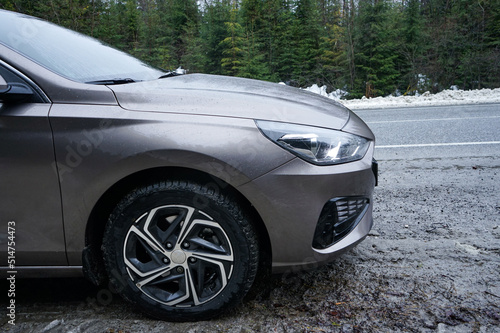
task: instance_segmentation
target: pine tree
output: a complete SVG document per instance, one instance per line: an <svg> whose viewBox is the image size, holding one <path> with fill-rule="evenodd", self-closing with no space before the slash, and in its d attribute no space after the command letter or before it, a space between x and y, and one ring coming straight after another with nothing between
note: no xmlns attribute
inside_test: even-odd
<svg viewBox="0 0 500 333"><path fill-rule="evenodd" d="M294 33L295 27L294 21L295 19L293 11L295 5L293 0L279 0L279 8L277 12L275 29L276 37L273 43L274 47L272 48L274 51L273 57L271 60L271 68L273 77L288 84L296 86L299 85L294 76L294 62L293 57L295 53L295 45L296 45Z"/></svg>
<svg viewBox="0 0 500 333"><path fill-rule="evenodd" d="M222 73L226 75L238 76L243 65L242 64L243 51L242 46L244 38L242 37L243 33L243 30L241 26L238 22L237 10L234 4L230 14L230 21L225 22L227 37L219 43L222 48L223 59L222 57L221 61Z"/></svg>
<svg viewBox="0 0 500 333"><path fill-rule="evenodd" d="M284 81L297 86L306 86L315 83L332 87L348 87L352 97L386 95L398 89L410 94L417 88L420 73L428 79L428 87L436 91L454 85L464 88L500 87L500 0L406 0L402 1L388 0L203 0L139 0L0 0L0 7L36 16L96 37L159 67L170 69L183 65L192 72L233 75L275 81Z"/></svg>
<svg viewBox="0 0 500 333"><path fill-rule="evenodd" d="M489 0L484 5L484 35L485 51L482 59L480 60L488 70L486 74L483 77L482 82L482 86L490 88L500 87L500 0Z"/></svg>
<svg viewBox="0 0 500 333"><path fill-rule="evenodd" d="M493 55L489 51L489 45L485 32L487 21L487 13L498 11L498 1L495 2L497 6L491 7L491 1L485 1L469 2L467 1L457 1L452 8L452 15L458 22L462 43L459 49L460 54L458 58L457 77L454 83L464 89L478 89L483 88L489 85L487 78L495 71L498 73L498 57L496 66L489 58ZM496 39L500 39L498 35Z"/></svg>
<svg viewBox="0 0 500 333"><path fill-rule="evenodd" d="M392 25L390 7L386 0L366 0L359 3L359 15L357 19L355 35L356 47L355 51L356 65L357 72L355 82L356 85L352 96L358 96L362 94L367 97L381 96L389 94L395 91L399 74L396 68L395 61L397 57L393 34L394 28Z"/></svg>
<svg viewBox="0 0 500 333"><path fill-rule="evenodd" d="M344 18L339 1L320 0L321 7L320 11L323 23L323 34L321 37L319 62L322 70L319 80L321 85L326 85L330 88L335 88L344 87L347 83L346 79L347 75L347 45L345 42L346 28L343 24Z"/></svg>
<svg viewBox="0 0 500 333"><path fill-rule="evenodd" d="M87 34L92 35L96 26L98 14L102 6L102 0L56 0L44 1L38 0L0 0L0 8L16 11L39 17L63 26Z"/></svg>
<svg viewBox="0 0 500 333"><path fill-rule="evenodd" d="M16 11L16 7L14 3L14 1L10 0L0 0L0 9L10 10L12 11Z"/></svg>
<svg viewBox="0 0 500 333"><path fill-rule="evenodd" d="M317 78L320 71L318 64L318 58L320 55L319 47L320 41L320 22L316 2L312 0L298 0L296 4L295 15L292 28L293 34L293 38L292 42L293 52L292 58L294 79L297 80L300 86L307 86L317 82Z"/></svg>
<svg viewBox="0 0 500 333"><path fill-rule="evenodd" d="M113 46L125 51L129 51L130 49L126 39L125 7L122 3L118 3L114 1L108 1L103 7L100 13L97 26L95 30L95 36Z"/></svg>
<svg viewBox="0 0 500 333"><path fill-rule="evenodd" d="M174 52L173 56L176 66L181 64L181 59L186 53L186 45L185 43L187 30L191 26L197 26L198 20L198 6L196 0L170 0L169 3L168 8L165 9L168 14L169 25L171 28L172 36L171 36L173 51Z"/></svg>
<svg viewBox="0 0 500 333"><path fill-rule="evenodd" d="M272 0L267 2L259 0L241 0L240 18L244 31L243 58L243 65L241 69L240 76L265 80L270 80L270 56L267 48L272 47L274 32L272 22L269 22L270 16L266 14L266 10L273 10L273 5L277 2Z"/></svg>
<svg viewBox="0 0 500 333"><path fill-rule="evenodd" d="M185 30L183 38L183 42L185 46L185 52L181 58L181 65L191 73L199 73L203 72L206 66L208 60L205 52L206 48L206 44L205 39L201 38L200 31L200 24L201 18L196 22L190 22L186 25Z"/></svg>
<svg viewBox="0 0 500 333"><path fill-rule="evenodd" d="M261 53L264 59L265 65L265 69L261 77L271 81L277 82L281 81L278 74L278 56L281 50L279 48L279 42L280 36L283 30L286 29L286 19L284 19L284 9L280 0L270 0L262 2L262 10L260 32L260 45Z"/></svg>
<svg viewBox="0 0 500 333"><path fill-rule="evenodd" d="M425 25L425 21L421 13L420 0L408 0L406 4L402 9L401 21L402 30L400 36L402 36L399 42L398 51L400 56L399 65L399 70L401 73L401 88L403 88L406 94L413 94L419 89L427 89L427 86L420 86L425 78L423 65L426 61L425 55L427 51L428 47ZM424 74L424 78L418 76Z"/></svg>
<svg viewBox="0 0 500 333"><path fill-rule="evenodd" d="M458 0L454 1L436 0L427 0L424 7L424 11L429 21L429 31L431 44L429 51L427 71L431 75L432 81L436 83L436 90L447 88L452 85L457 85L463 89L477 88L495 85L493 81L499 83L499 51L490 45L491 41L487 32L492 23L490 19L498 9L499 0L472 1Z"/></svg>
<svg viewBox="0 0 500 333"><path fill-rule="evenodd" d="M204 42L203 51L206 55L207 59L204 70L205 73L216 74L222 74L223 70L221 64L224 57L221 42L226 38L227 32L227 28L224 22L229 22L232 8L231 0L211 0L213 1L205 2L202 23L200 27L200 37Z"/></svg>

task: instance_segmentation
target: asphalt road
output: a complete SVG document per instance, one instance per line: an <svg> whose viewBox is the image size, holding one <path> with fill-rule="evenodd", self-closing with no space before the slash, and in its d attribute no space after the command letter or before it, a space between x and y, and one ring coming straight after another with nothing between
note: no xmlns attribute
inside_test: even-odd
<svg viewBox="0 0 500 333"><path fill-rule="evenodd" d="M403 158L425 158L488 157L500 155L500 104L495 104L400 108L355 111L370 127L375 133L377 141L376 159L387 160Z"/></svg>
<svg viewBox="0 0 500 333"><path fill-rule="evenodd" d="M25 332L225 332L500 332L500 104L484 105L368 110L355 112L368 123L377 137L376 157L380 168L379 186L375 189L374 228L364 242L331 264L310 272L273 277L257 294L223 317L208 322L188 323L165 323L146 318L106 288L97 288L80 279L26 280L16 282L17 315L15 327L9 327L5 313L5 303L0 298L0 331ZM7 290L7 284L1 283L1 290Z"/></svg>

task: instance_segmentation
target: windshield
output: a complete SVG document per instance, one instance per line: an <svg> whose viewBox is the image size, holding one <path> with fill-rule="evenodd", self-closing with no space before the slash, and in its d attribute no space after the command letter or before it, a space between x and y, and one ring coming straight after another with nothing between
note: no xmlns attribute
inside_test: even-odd
<svg viewBox="0 0 500 333"><path fill-rule="evenodd" d="M0 43L12 49L54 72L71 80L84 83L99 83L99 81L108 81L118 83L123 83L136 81L153 80L165 73L154 68L123 52L117 50L95 39L79 33L63 28L40 19L8 11L0 10Z"/></svg>

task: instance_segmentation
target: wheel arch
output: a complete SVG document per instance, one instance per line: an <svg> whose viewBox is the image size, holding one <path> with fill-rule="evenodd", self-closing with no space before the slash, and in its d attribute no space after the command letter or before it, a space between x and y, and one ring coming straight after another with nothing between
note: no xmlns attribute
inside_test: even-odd
<svg viewBox="0 0 500 333"><path fill-rule="evenodd" d="M83 251L82 263L84 276L95 285L104 285L108 279L104 265L101 247L106 224L109 216L121 199L128 193L138 187L164 180L180 180L193 181L213 186L214 190L227 193L235 198L250 217L256 228L261 249L258 276L268 275L271 269L271 245L269 235L263 220L247 198L231 185L218 177L193 169L178 167L159 167L142 170L121 179L108 189L99 199L90 213L85 230L85 247Z"/></svg>

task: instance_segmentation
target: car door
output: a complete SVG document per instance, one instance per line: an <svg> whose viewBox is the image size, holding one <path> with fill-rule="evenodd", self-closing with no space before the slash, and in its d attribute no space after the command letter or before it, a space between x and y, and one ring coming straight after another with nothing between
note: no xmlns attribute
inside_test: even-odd
<svg viewBox="0 0 500 333"><path fill-rule="evenodd" d="M0 75L10 87L15 86L28 92L27 96L21 96L19 99L0 94L0 253L0 266L7 266L7 257L14 255L16 267L23 266L67 265L59 184L55 162L53 138L48 116L52 104L37 87L24 75L0 60ZM7 251L8 242L13 246ZM15 244L11 243L14 238Z"/></svg>

